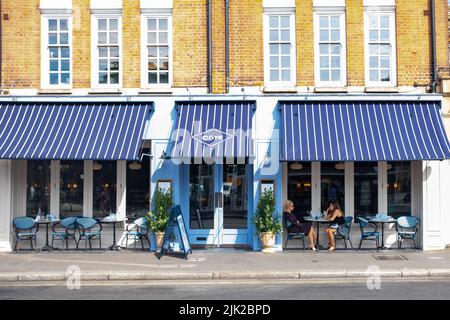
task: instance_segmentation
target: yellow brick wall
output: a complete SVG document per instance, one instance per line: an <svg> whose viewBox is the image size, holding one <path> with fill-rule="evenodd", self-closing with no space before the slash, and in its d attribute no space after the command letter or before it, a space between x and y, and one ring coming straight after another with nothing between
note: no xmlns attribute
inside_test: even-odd
<svg viewBox="0 0 450 320"><path fill-rule="evenodd" d="M10 1L1 1L2 9L2 43L2 89L23 88L40 88L40 52L41 48L40 41L40 29L39 0L20 0ZM8 21L3 18L5 14L8 15Z"/></svg>
<svg viewBox="0 0 450 320"><path fill-rule="evenodd" d="M207 85L207 23L206 15L207 11L207 0L173 0L173 41L174 45L173 52L173 87L185 87L189 86L202 87L206 87Z"/></svg>
<svg viewBox="0 0 450 320"><path fill-rule="evenodd" d="M40 21L39 0L3 0L2 5L2 13L8 15L9 19L2 19L3 30L2 35L3 45L2 62L2 85L4 89L17 88L40 88ZM174 0L173 17L173 87L207 87L207 0ZM230 86L263 86L264 74L264 65L262 0L230 1ZM398 86L424 85L429 84L431 67L429 28L428 0L397 0L397 62ZM89 8L90 0L73 0L73 88L89 88L91 84L91 46L90 42L91 18ZM123 0L123 88L140 88L140 17L139 0ZM296 0L297 84L301 86L314 86L314 75L313 14L312 0ZM363 86L365 78L364 73L364 40L363 9L361 0L347 0L346 24L347 28L347 57L348 85L353 86ZM215 94L225 91L224 8L224 0L213 0L213 85ZM436 0L437 15L436 19L438 54L438 65L441 75L448 75L449 68L448 57L448 21L446 0Z"/></svg>
<svg viewBox="0 0 450 320"><path fill-rule="evenodd" d="M73 88L90 88L91 84L91 43L90 39L91 29L90 1L82 0L72 0L73 12L73 34L72 38L73 74Z"/></svg>

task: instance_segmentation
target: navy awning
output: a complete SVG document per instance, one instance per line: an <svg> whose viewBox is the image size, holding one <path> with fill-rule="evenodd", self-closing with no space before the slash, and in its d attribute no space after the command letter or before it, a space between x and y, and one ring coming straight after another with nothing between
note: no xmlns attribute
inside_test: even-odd
<svg viewBox="0 0 450 320"><path fill-rule="evenodd" d="M216 159L225 157L244 158L251 156L253 152L251 135L252 131L252 119L255 102L244 101L220 102L178 102L176 106L178 114L173 131L172 140L174 144L171 154L171 158L212 158Z"/></svg>
<svg viewBox="0 0 450 320"><path fill-rule="evenodd" d="M126 104L52 103L34 103L6 103L0 104L0 159L64 159L81 160L85 159L108 160L130 160L138 158L144 129L152 104Z"/></svg>
<svg viewBox="0 0 450 320"><path fill-rule="evenodd" d="M450 148L440 113L440 102L432 101L428 102L412 101L408 102L281 102L282 122L282 143L281 158L285 161L379 161L412 160L439 160L450 158Z"/></svg>

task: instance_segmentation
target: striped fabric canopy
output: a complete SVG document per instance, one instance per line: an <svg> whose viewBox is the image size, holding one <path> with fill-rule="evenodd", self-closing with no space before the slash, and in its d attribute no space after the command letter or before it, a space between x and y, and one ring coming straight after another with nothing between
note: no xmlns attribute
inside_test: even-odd
<svg viewBox="0 0 450 320"><path fill-rule="evenodd" d="M183 102L177 103L178 116L175 125L172 138L174 145L171 156L174 158L212 158L216 160L224 157L245 158L252 154L252 139L251 139L253 111L255 107L255 102L243 101L231 102Z"/></svg>
<svg viewBox="0 0 450 320"><path fill-rule="evenodd" d="M144 128L151 106L147 104L98 104L76 103L65 104L57 103L2 103L0 107L0 159L62 159L81 160L85 159L108 160L128 160L137 159L142 139Z"/></svg>
<svg viewBox="0 0 450 320"><path fill-rule="evenodd" d="M281 102L282 124L282 145L281 158L285 161L369 161L422 160L439 160L450 158L450 147L440 113L440 102L425 102L415 101L413 102L287 102Z"/></svg>

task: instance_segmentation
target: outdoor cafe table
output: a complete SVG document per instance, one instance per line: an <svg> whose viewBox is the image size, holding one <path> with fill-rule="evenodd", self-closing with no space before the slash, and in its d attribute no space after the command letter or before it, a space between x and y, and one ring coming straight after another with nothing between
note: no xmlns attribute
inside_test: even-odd
<svg viewBox="0 0 450 320"><path fill-rule="evenodd" d="M37 222L37 224L42 225L43 223L46 227L46 239L45 246L39 251L51 251L55 249L55 247L49 245L49 225L52 224L57 223L61 220L59 219L51 219L53 220L47 219L42 219Z"/></svg>
<svg viewBox="0 0 450 320"><path fill-rule="evenodd" d="M316 223L317 235L316 244L316 248L319 249L323 249L324 247L320 245L319 240L320 228L320 224L324 223L327 224L331 224L332 222L332 221L326 218L320 217L322 218L316 218L309 216L303 218L304 220L309 222Z"/></svg>
<svg viewBox="0 0 450 320"><path fill-rule="evenodd" d="M382 230L381 234L382 238L381 245L380 249L384 250L387 249L384 242L384 226L385 224L396 223L397 221L397 220L391 217L392 218L382 218L370 217L368 220L373 223L377 224L381 224Z"/></svg>
<svg viewBox="0 0 450 320"><path fill-rule="evenodd" d="M126 219L116 219L118 218L112 219L106 219L105 221L105 218L99 221L103 224L112 224L113 228L113 244L106 249L107 250L115 250L117 251L121 249L121 246L117 245L116 242L116 223L126 221Z"/></svg>

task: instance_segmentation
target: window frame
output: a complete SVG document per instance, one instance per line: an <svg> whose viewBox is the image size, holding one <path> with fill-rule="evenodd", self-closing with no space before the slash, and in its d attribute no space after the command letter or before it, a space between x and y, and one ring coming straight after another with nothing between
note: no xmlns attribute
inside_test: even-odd
<svg viewBox="0 0 450 320"><path fill-rule="evenodd" d="M275 11L265 12L263 15L263 26L264 56L264 82L266 87L274 88L291 88L296 87L297 80L296 77L297 68L296 49L296 25L295 12L287 10L279 11ZM270 16L289 16L290 30L291 56L290 62L291 66L290 74L291 80L289 81L271 81L270 78Z"/></svg>
<svg viewBox="0 0 450 320"><path fill-rule="evenodd" d="M122 38L123 34L122 23L122 14L92 14L91 17L91 83L91 87L99 89L118 89L122 88L123 82L123 53ZM118 37L119 57L119 69L118 84L99 84L99 70L98 37L98 19L118 19ZM104 46L112 46L108 44Z"/></svg>
<svg viewBox="0 0 450 320"><path fill-rule="evenodd" d="M314 64L315 86L318 87L343 87L347 86L347 67L346 24L346 16L345 11L338 10L318 11L314 12L313 25L314 23ZM320 17L324 16L328 17L333 16L339 16L340 24L340 36L341 52L340 81L321 81L320 76ZM331 39L330 41L327 43L331 43Z"/></svg>
<svg viewBox="0 0 450 320"><path fill-rule="evenodd" d="M141 14L141 88L146 89L155 89L162 88L164 89L171 88L173 84L173 53L172 14ZM168 19L168 30L167 28L168 36L168 58L169 62L168 75L168 84L162 84L158 83L154 84L149 83L148 78L148 54L147 50L148 46L147 37L148 30L147 25L147 20L152 18L157 19Z"/></svg>
<svg viewBox="0 0 450 320"><path fill-rule="evenodd" d="M395 9L391 10L383 9L385 10L378 9L372 8L374 9L366 9L364 13L364 40L365 62L365 87L393 87L397 86L397 58L396 35L396 14ZM390 81L371 81L370 78L370 50L369 52L370 41L369 37L370 17L375 15L379 17L380 16L385 15L389 16L389 22L390 28L389 32L390 52L391 57L390 74Z"/></svg>
<svg viewBox="0 0 450 320"><path fill-rule="evenodd" d="M73 44L72 46L73 30L72 18L71 14L53 13L48 13L44 14L41 14L41 88L46 89L71 89L73 85ZM48 25L50 20L54 19L58 20L67 19L68 21L68 42L67 46L69 47L69 75L70 79L69 84L64 84L60 83L56 84L50 84L50 64L49 51L50 45L48 39L49 29ZM59 48L63 46L59 45L60 44L56 45ZM59 69L57 73L60 73Z"/></svg>

